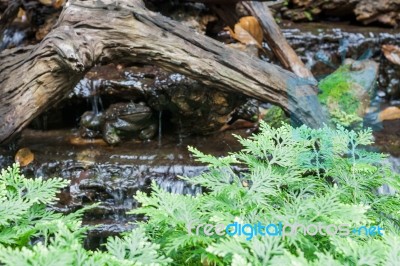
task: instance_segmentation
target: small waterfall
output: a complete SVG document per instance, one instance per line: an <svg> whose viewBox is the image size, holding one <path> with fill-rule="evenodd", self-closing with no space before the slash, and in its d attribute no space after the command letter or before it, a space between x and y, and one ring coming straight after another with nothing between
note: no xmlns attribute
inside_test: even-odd
<svg viewBox="0 0 400 266"><path fill-rule="evenodd" d="M98 114L102 111L103 111L103 106L101 98L99 95L96 95L89 97L89 100L92 107L92 111L97 115Z"/></svg>
<svg viewBox="0 0 400 266"><path fill-rule="evenodd" d="M100 88L105 84L104 80L100 79L95 79L83 78L75 87L73 91L73 95L75 95L79 97L86 98L92 110L95 114L97 114L101 113L104 109L101 97L100 96Z"/></svg>
<svg viewBox="0 0 400 266"><path fill-rule="evenodd" d="M349 49L349 40L345 38L339 41L338 53L339 53L341 60L342 64L346 58L347 53Z"/></svg>
<svg viewBox="0 0 400 266"><path fill-rule="evenodd" d="M48 117L47 113L44 113L42 116L42 122L43 130L48 130Z"/></svg>
<svg viewBox="0 0 400 266"><path fill-rule="evenodd" d="M92 110L96 115L103 111L103 106L99 91L98 91L102 83L102 80L90 80L90 87L88 88L90 92L90 96L88 98L92 108Z"/></svg>
<svg viewBox="0 0 400 266"><path fill-rule="evenodd" d="M162 110L160 110L159 113L158 134L158 146L161 147L162 143Z"/></svg>
<svg viewBox="0 0 400 266"><path fill-rule="evenodd" d="M181 180L171 179L166 179L158 182L157 182L160 187L166 191L172 193L177 194L190 195L194 196L200 193L202 193L202 190L200 186L193 185L189 184L186 182Z"/></svg>
<svg viewBox="0 0 400 266"><path fill-rule="evenodd" d="M119 222L125 219L126 216L125 211L126 213L125 204L126 206L125 201L126 197L124 191L120 188L115 188L111 191L109 191L109 193L112 197L114 202L114 219L118 222Z"/></svg>
<svg viewBox="0 0 400 266"><path fill-rule="evenodd" d="M182 133L183 128L181 118L179 118L179 133L178 131L179 141L178 146L181 146L183 142L183 138Z"/></svg>

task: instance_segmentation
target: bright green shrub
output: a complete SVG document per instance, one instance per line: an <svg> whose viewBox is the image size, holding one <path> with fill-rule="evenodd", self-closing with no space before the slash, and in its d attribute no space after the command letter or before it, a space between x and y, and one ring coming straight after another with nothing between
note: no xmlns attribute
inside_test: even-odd
<svg viewBox="0 0 400 266"><path fill-rule="evenodd" d="M399 195L377 195L376 189L386 183L399 190L399 176L390 171L382 154L367 151L363 148L373 143L371 131L365 130L357 133L343 128L333 129L327 127L320 129L312 129L305 127L293 128L288 125L275 129L261 122L261 133L246 139L237 137L243 146L242 150L221 158L204 154L194 148L189 148L197 160L208 165L209 171L194 178L182 178L193 184L202 186L206 192L195 196L171 194L152 184L153 191L150 196L139 192L136 198L143 206L131 212L148 216L150 220L140 225L152 242L159 244L163 252L173 259L176 265L202 265L200 263L224 265L394 265L400 261L400 240L398 226L400 215ZM333 225L347 224L353 227L378 225L384 229L383 236L354 235L343 237L336 235L321 235L311 236L300 233L289 237L256 236L247 241L245 236L207 236L201 229L198 235L194 232L190 235L186 226L205 224L230 224L235 221L253 224L259 222L266 224L280 222L286 225L291 223ZM241 167L240 172L234 168Z"/></svg>

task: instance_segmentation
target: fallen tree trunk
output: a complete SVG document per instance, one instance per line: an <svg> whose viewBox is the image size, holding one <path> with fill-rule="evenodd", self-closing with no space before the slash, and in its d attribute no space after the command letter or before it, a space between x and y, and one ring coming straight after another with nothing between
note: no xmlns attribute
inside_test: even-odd
<svg viewBox="0 0 400 266"><path fill-rule="evenodd" d="M204 36L192 32L178 23L146 9L141 0L99 1L70 1L61 13L59 20L50 33L36 46L2 51L0 55L0 117L3 123L0 124L0 143L4 143L25 127L33 119L47 108L55 104L65 97L90 68L97 64L104 64L112 61L149 63L158 65L168 70L181 73L217 89L242 93L263 101L267 101L280 106L293 117L296 123L303 123L316 128L326 121L324 114L309 83L286 70L226 47L225 45Z"/></svg>

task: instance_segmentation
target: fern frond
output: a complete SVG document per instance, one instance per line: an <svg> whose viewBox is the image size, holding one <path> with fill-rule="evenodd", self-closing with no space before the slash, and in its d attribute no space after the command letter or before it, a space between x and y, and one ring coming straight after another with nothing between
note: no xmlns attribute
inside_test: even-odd
<svg viewBox="0 0 400 266"><path fill-rule="evenodd" d="M171 259L159 254L159 245L149 242L148 239L141 228L137 228L139 229L135 229L128 234L121 238L114 237L109 238L106 245L109 254L121 260L127 260L131 262L136 265L165 265L173 261Z"/></svg>

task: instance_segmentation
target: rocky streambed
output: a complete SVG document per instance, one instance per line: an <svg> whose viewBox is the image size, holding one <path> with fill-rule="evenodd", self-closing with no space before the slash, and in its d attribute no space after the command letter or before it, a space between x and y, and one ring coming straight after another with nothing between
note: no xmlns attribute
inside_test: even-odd
<svg viewBox="0 0 400 266"><path fill-rule="evenodd" d="M33 153L35 157L33 162L21 169L27 177L60 177L71 181L70 185L59 194L59 203L52 207L58 211L66 213L96 203L100 205L86 212L83 223L98 226L89 232L89 237L86 241L87 248L97 248L108 236L117 234L132 227L132 222L143 218L132 215L127 215L126 212L136 207L137 203L133 197L138 190L149 192L152 180L168 191L181 194L195 194L201 192L201 188L187 184L178 178L178 176L194 176L206 170L205 166L194 161L187 148L190 145L198 148L204 152L216 155L224 155L231 151L236 151L240 148L232 133L244 136L250 135L250 131L232 131L210 136L194 136L186 138L171 134L146 142L131 140L117 146L110 146L103 143L87 143L77 142L79 132L72 130L55 130L41 131L28 129L23 132L18 146L29 148ZM12 164L14 157L14 151L1 149L0 154L0 168Z"/></svg>

